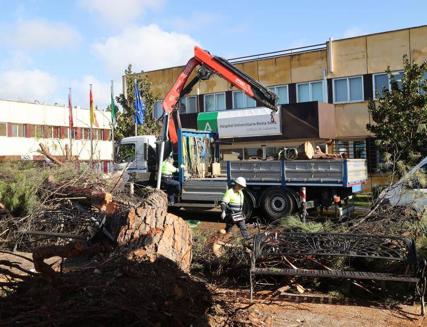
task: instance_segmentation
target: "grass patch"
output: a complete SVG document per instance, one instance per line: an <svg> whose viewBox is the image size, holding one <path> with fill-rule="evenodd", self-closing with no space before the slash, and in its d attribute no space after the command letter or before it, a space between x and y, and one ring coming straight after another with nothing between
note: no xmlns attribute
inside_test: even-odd
<svg viewBox="0 0 427 327"><path fill-rule="evenodd" d="M304 224L298 216L289 216L281 220L280 225L286 231L294 231L310 233L329 232L333 229L332 223L328 222L322 223L313 222L309 221Z"/></svg>

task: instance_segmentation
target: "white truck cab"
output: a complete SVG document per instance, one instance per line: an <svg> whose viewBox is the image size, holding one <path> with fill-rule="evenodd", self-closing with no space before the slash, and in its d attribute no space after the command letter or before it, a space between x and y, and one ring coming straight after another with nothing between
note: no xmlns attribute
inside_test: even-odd
<svg viewBox="0 0 427 327"><path fill-rule="evenodd" d="M400 180L389 187L382 192L379 197L379 201L394 207L395 206L404 206L411 207L421 214L427 207L427 157L414 167L404 176Z"/></svg>
<svg viewBox="0 0 427 327"><path fill-rule="evenodd" d="M117 148L116 152L114 170L117 171L121 171L125 170L128 175L134 179L142 183L145 183L149 181L151 176L151 166L156 165L156 136L152 135L144 135L142 136L138 136L123 138Z"/></svg>

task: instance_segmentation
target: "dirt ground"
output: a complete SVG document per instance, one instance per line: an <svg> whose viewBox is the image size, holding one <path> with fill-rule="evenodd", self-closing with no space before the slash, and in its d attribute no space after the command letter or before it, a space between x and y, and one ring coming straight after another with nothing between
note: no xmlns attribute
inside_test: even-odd
<svg viewBox="0 0 427 327"><path fill-rule="evenodd" d="M327 327L344 326L384 327L389 326L427 326L427 318L420 315L420 305L399 305L392 307L387 306L383 303L357 303L351 299L343 300L333 304L327 297L305 294L300 296L292 295L287 297L264 299L258 299L251 303L248 292L222 289L214 291L215 304L222 303L226 305L233 306L236 313L235 323L245 326L277 326L296 327L303 326L312 327L323 326ZM189 213L181 213L181 216L192 220L203 217L201 222L194 228L207 234L219 231L225 225L218 219L219 214L214 212L197 213L191 212ZM218 319L211 319L211 324L221 325L220 314ZM236 226L233 231L234 236L240 235ZM255 232L255 228L251 226L249 230Z"/></svg>
<svg viewBox="0 0 427 327"><path fill-rule="evenodd" d="M368 307L352 305L322 304L284 302L279 304L271 303L265 304L261 303L257 303L247 308L247 312L250 318L259 320L260 325L267 326L284 326L288 327L295 326L326 326L330 327L347 326L362 326L366 327L395 326L427 326L427 320L419 315L419 307L404 306L394 309L386 309L379 307ZM241 323L251 324L247 320Z"/></svg>
<svg viewBox="0 0 427 327"><path fill-rule="evenodd" d="M245 289L240 290L220 288L216 285L206 284L212 296L211 308L207 311L206 321L202 325L217 326L284 326L289 327L316 326L362 326L366 327L397 326L427 326L427 318L420 316L420 305L399 305L391 307L381 303L357 303L352 299L333 301L325 295L305 293L300 295L283 295L279 298L270 296L268 292L259 292L252 303L249 298L249 291ZM194 228L207 233L214 233L225 226L218 218L218 213L211 213L181 213L181 216L190 220L197 220L202 217L206 218L202 222L194 224ZM31 263L24 259L20 259L15 256L0 253L0 260L8 260L21 263L27 270L33 270ZM59 264L60 258L52 258L50 264ZM235 227L233 235L238 237L239 231ZM30 254L22 254L26 257L30 257Z"/></svg>

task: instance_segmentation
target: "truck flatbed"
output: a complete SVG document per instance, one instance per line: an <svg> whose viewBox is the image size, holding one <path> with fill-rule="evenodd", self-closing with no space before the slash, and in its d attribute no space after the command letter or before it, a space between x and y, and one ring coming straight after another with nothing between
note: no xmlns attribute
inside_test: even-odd
<svg viewBox="0 0 427 327"><path fill-rule="evenodd" d="M285 161L281 160L269 161L227 161L227 173L228 179L232 179L241 176L245 178L249 185L258 184L269 185L292 186L326 186L347 187L358 186L367 181L367 176L366 161L363 159L348 159L328 160L321 159L317 160L299 160Z"/></svg>

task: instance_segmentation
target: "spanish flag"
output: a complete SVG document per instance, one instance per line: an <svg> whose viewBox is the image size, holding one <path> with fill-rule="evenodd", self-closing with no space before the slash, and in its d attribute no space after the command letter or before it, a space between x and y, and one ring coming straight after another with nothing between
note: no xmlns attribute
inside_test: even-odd
<svg viewBox="0 0 427 327"><path fill-rule="evenodd" d="M92 84L90 84L90 90L89 94L90 102L90 124L91 126L96 125L94 126L99 127L96 117L93 101L92 86Z"/></svg>

